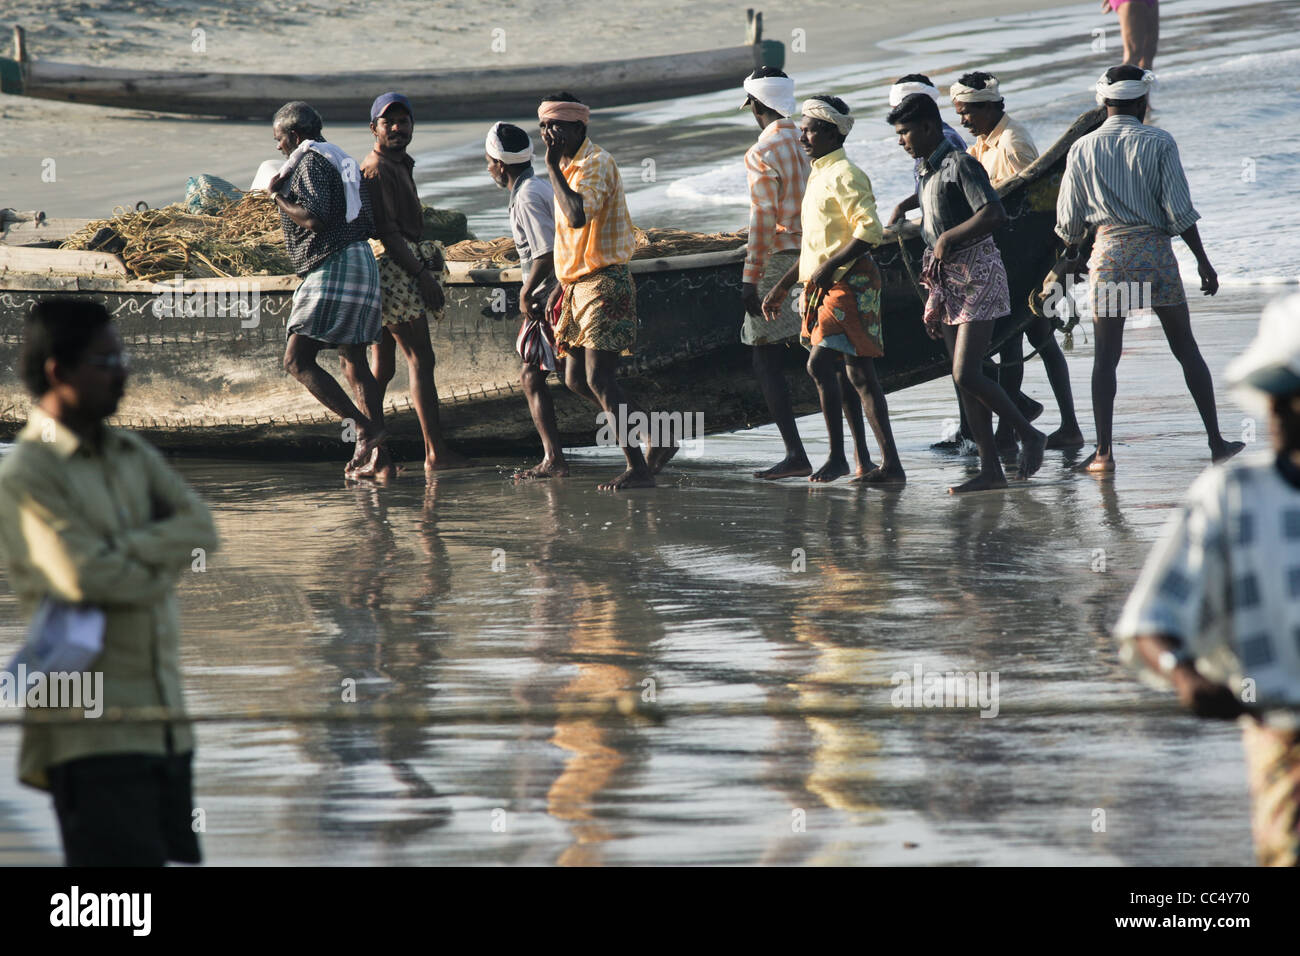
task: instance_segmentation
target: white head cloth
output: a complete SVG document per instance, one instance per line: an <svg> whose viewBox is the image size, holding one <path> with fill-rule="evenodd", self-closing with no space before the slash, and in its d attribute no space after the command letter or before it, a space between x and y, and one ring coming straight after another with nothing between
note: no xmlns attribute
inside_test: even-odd
<svg viewBox="0 0 1300 956"><path fill-rule="evenodd" d="M751 77L744 80L743 87L747 94L783 116L788 117L796 112L797 106L794 94L794 79L787 77L767 77L755 78Z"/></svg>
<svg viewBox="0 0 1300 956"><path fill-rule="evenodd" d="M1003 99L999 89L999 84L997 78L988 78L984 88L979 89L965 85L959 82L953 83L950 88L950 97L953 103L999 102Z"/></svg>
<svg viewBox="0 0 1300 956"><path fill-rule="evenodd" d="M889 94L889 104L891 108L898 107L907 96L918 93L925 93L937 102L941 96L939 90L933 86L918 82L909 81L904 83L897 83L891 86Z"/></svg>
<svg viewBox="0 0 1300 956"><path fill-rule="evenodd" d="M850 115L840 113L829 104L821 100L813 99L804 100L801 111L803 115L815 118L835 125L842 135L847 136L854 123L854 118Z"/></svg>
<svg viewBox="0 0 1300 956"><path fill-rule="evenodd" d="M533 145L530 136L527 149L513 152L505 151L500 140L499 127L504 124L498 122L491 127L486 138L485 150L487 155L507 165L512 165L531 161L534 154Z"/></svg>
<svg viewBox="0 0 1300 956"><path fill-rule="evenodd" d="M1141 79L1137 80L1123 80L1112 83L1108 82L1105 73L1096 81L1096 100L1099 105L1104 105L1105 100L1135 100L1148 95L1151 89L1156 84L1156 76L1151 70L1145 70Z"/></svg>
<svg viewBox="0 0 1300 956"><path fill-rule="evenodd" d="M288 186L287 179L295 170L309 150L317 152L332 164L341 177L345 195L345 217L347 222L355 222L361 209L360 182L359 167L355 160L336 145L325 141L303 140L293 151L280 167L279 173L284 179L281 185L281 191Z"/></svg>
<svg viewBox="0 0 1300 956"><path fill-rule="evenodd" d="M1291 391L1300 380L1300 294L1295 293L1269 302L1263 311L1256 337L1244 352L1228 365L1226 375L1228 385L1235 389L1248 389L1266 393L1281 394Z"/></svg>

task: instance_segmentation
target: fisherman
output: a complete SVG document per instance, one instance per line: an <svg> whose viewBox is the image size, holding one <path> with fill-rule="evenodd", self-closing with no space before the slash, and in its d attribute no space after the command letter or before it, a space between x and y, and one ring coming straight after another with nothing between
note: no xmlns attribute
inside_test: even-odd
<svg viewBox="0 0 1300 956"><path fill-rule="evenodd" d="M0 549L7 557L8 577L23 614L38 633L19 658L23 666L42 667L44 645L60 631L45 614L56 615L86 640L85 664L46 664L66 689L70 678L79 678L81 700L48 700L76 720L55 724L25 723L19 760L19 780L52 795L68 866L161 866L168 860L198 864L202 854L192 823L193 732L187 720L103 725L94 719L105 710L159 708L181 715L185 709L175 593L178 576L215 552L219 542L208 509L154 448L132 433L107 426L125 391L128 359L106 308L88 300L52 298L37 303L27 321L18 370L36 402L13 448L0 465Z"/></svg>
<svg viewBox="0 0 1300 956"><path fill-rule="evenodd" d="M518 474L517 478L566 477L570 472L563 453L552 397L547 386L548 375L554 371L564 380L563 360L556 355L554 333L545 305L554 288L555 196L549 181L535 175L532 161L534 153L532 141L526 131L509 123L498 122L488 130L485 147L487 170L494 183L509 191L508 210L513 240L519 256L522 281L519 302L524 319L516 345L522 360L521 381L533 421L543 445L543 459L539 464Z"/></svg>
<svg viewBox="0 0 1300 956"><path fill-rule="evenodd" d="M831 449L826 463L809 477L816 482L832 481L850 473L843 447L839 371L842 367L858 395L881 450L882 465L873 467L865 447L858 452L864 484L901 485L905 479L890 425L886 397L874 370L873 358L883 356L880 274L869 251L884 235L869 180L864 171L850 162L843 147L854 120L842 98L821 94L803 102L800 143L813 162L801 210L802 241L799 259L767 295L762 306L769 319L775 321L796 280L803 284L801 341L811 350L807 369L817 386Z"/></svg>
<svg viewBox="0 0 1300 956"><path fill-rule="evenodd" d="M949 489L950 494L1005 487L1006 481L994 442L991 417L994 412L1011 422L1021 440L1018 477L1029 478L1041 465L1046 437L1032 426L996 381L984 375L982 364L994 331L995 319L1011 312L1005 267L991 233L1006 220L1006 213L982 166L964 150L958 150L942 136L938 104L926 93L916 93L905 98L887 117L906 153L923 161L921 185L922 234L927 247L922 263L922 283L929 291L923 318L930 336L942 339L951 357L954 381L958 385L980 456L981 470L975 478Z"/></svg>
<svg viewBox="0 0 1300 956"><path fill-rule="evenodd" d="M1154 74L1126 65L1111 68L1096 81L1097 101L1107 106L1107 118L1100 128L1078 139L1070 148L1058 196L1056 233L1068 244L1067 258L1076 254L1090 227L1097 229L1089 266L1090 298L1096 339L1091 387L1098 446L1081 467L1095 474L1114 472L1112 429L1117 367L1122 353L1124 318L1130 307L1153 308L1202 418L1213 462L1224 461L1245 447L1241 442L1227 442L1220 432L1211 376L1195 340L1171 237L1180 235L1196 258L1203 294L1214 295L1220 286L1195 225L1200 216L1193 206L1175 140L1168 132L1142 123Z"/></svg>
<svg viewBox="0 0 1300 956"><path fill-rule="evenodd" d="M741 108L750 109L762 133L744 156L750 195L750 216L747 251L742 279L742 301L746 312L741 331L741 341L752 348L753 368L770 412L785 444L785 458L776 465L755 473L755 477L766 479L809 476L813 471L799 435L789 389L783 370L785 351L798 336L802 324L791 297L784 298L778 319L769 322L763 314L762 299L798 260L801 236L800 214L810 163L799 142L799 131L790 117L797 111L793 80L776 67L760 67L743 82L746 98Z"/></svg>
<svg viewBox="0 0 1300 956"><path fill-rule="evenodd" d="M951 99L963 126L978 137L968 152L984 166L994 189L999 188L1014 178L1038 158L1039 153L1026 127L1006 113L998 79L991 73L978 71L964 74L950 88ZM1060 410L1061 426L1047 438L1047 449L1079 448L1085 443L1075 412L1067 364L1049 320L1044 316L1036 318L1026 331L1031 343L1041 358ZM1022 334L1017 334L1002 347L998 383L1010 394L1019 393L1023 378ZM1007 422L1000 421L994 436L1000 446L1014 442L1014 433Z"/></svg>
<svg viewBox="0 0 1300 956"><path fill-rule="evenodd" d="M273 119L273 135L278 149L289 158L267 187L279 207L289 257L302 282L294 293L283 369L305 386L320 403L343 420L345 439L355 429L355 452L344 473L348 477L375 477L388 467L380 388L366 362L366 346L380 338L381 308L379 273L367 239L374 228L369 195L354 159L322 137L322 118L308 103L293 100L280 108ZM345 375L361 406L354 405L336 379L316 363L319 351L337 347Z"/></svg>
<svg viewBox="0 0 1300 956"><path fill-rule="evenodd" d="M1252 830L1257 861L1263 866L1300 866L1300 658L1294 636L1300 632L1300 391L1300 294L1267 305L1254 343L1227 368L1230 383L1267 408L1272 422L1272 451L1207 469L1194 483L1183 506L1170 519L1152 551L1116 627L1123 658L1158 686L1173 687L1184 704L1200 717L1238 719L1242 731L1252 803Z"/></svg>
<svg viewBox="0 0 1300 956"><path fill-rule="evenodd" d="M906 97L919 93L929 96L937 104L940 98L940 92L927 75L916 73L900 77L891 87L889 93L889 103L891 110L898 108ZM914 163L914 193L895 207L887 225L894 225L905 219L908 212L920 208L920 187L922 164L922 159L918 158ZM956 149L963 151L967 149L967 144L961 134L940 118L940 126L943 138Z"/></svg>
<svg viewBox="0 0 1300 956"><path fill-rule="evenodd" d="M441 319L445 296L439 282L444 270L443 254L435 242L423 239L423 209L412 173L414 160L406 151L413 134L413 109L406 95L388 91L375 99L370 110L370 128L376 140L373 148L360 167L372 201L375 234L370 243L378 267L382 305L381 339L371 348L371 369L379 390L379 406L395 373L395 347L400 344L407 361L410 393L423 436L425 472L468 466L469 462L447 445L440 429L438 399L434 377L436 359L430 339L429 318ZM394 471L390 463L386 477Z"/></svg>
<svg viewBox="0 0 1300 956"><path fill-rule="evenodd" d="M545 97L537 110L541 134L547 148L546 162L555 197L554 267L558 282L547 301L547 315L553 319L557 354L565 358L564 371L567 388L602 408L606 426L615 429L628 466L619 476L599 486L603 491L655 486L654 476L678 450L677 444L651 444L644 456L630 422L649 418L625 396L616 377L620 354L630 354L637 335L636 291L629 264L635 245L634 229L626 203L621 176L612 156L588 139L589 108L570 93L560 92Z"/></svg>

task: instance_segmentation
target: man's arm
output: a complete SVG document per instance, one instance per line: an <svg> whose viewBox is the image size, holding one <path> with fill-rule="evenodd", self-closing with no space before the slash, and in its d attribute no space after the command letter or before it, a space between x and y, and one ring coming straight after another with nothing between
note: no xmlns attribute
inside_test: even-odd
<svg viewBox="0 0 1300 956"><path fill-rule="evenodd" d="M1216 272L1213 268L1204 249L1197 226L1193 225L1181 233L1181 237L1191 250L1197 261L1199 274L1201 281L1200 287L1204 294L1212 296L1218 291L1219 283Z"/></svg>
<svg viewBox="0 0 1300 956"><path fill-rule="evenodd" d="M1055 231L1072 251L1086 237L1087 229L1085 200L1081 180L1083 174L1078 160L1072 147L1067 159L1058 194L1056 215L1057 221Z"/></svg>
<svg viewBox="0 0 1300 956"><path fill-rule="evenodd" d="M757 288L762 279L775 238L777 212L776 208L780 193L780 180L778 172L758 156L747 152L745 158L751 205L746 258L742 274L742 302L748 314L759 316L762 309Z"/></svg>
<svg viewBox="0 0 1300 956"><path fill-rule="evenodd" d="M309 150L303 157L289 180L288 187L291 193L297 197L297 202L290 201L277 190L274 195L278 206L300 227L316 232L323 231L334 216L341 215L346 206L341 176L325 158Z"/></svg>
<svg viewBox="0 0 1300 956"><path fill-rule="evenodd" d="M1182 641L1166 634L1141 635L1134 639L1135 646L1143 662L1152 671L1165 674L1175 688L1181 703L1200 717L1227 719L1234 719L1249 711L1228 686L1208 679L1199 673L1190 661L1182 661L1168 671L1164 666L1165 654L1175 654L1182 648Z"/></svg>
<svg viewBox="0 0 1300 956"><path fill-rule="evenodd" d="M118 537L129 555L149 565L166 568L181 568L192 563L194 549L202 549L205 553L215 551L219 545L217 534L208 508L154 448L143 446L137 452L146 456L150 496L154 503L154 520L141 528L131 529Z"/></svg>
<svg viewBox="0 0 1300 956"><path fill-rule="evenodd" d="M520 299L521 309L528 318L539 318L533 314L533 299L539 289L543 287L554 274L554 251L548 251L531 259L530 272L521 290Z"/></svg>
<svg viewBox="0 0 1300 956"><path fill-rule="evenodd" d="M915 193L898 204L895 208L889 221L889 225L894 225L905 218L907 213L920 207L919 195Z"/></svg>
<svg viewBox="0 0 1300 956"><path fill-rule="evenodd" d="M569 226L575 229L581 228L587 223L587 213L584 207L584 197L582 193L571 188L561 169L563 158L559 143L548 130L544 130L542 136L547 146L546 161L548 173L557 203ZM579 182L581 186L587 177L585 171L579 173Z"/></svg>

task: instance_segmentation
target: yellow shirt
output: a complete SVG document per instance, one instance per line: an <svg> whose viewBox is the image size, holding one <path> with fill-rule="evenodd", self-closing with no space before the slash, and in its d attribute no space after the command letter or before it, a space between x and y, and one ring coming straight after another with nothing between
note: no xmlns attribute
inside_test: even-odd
<svg viewBox="0 0 1300 956"><path fill-rule="evenodd" d="M557 194L555 206L556 233L554 247L554 268L559 281L566 285L601 268L629 262L635 247L634 227L627 208L621 176L613 157L587 138L562 171L570 189L582 195L586 222L581 228L575 229L569 226Z"/></svg>
<svg viewBox="0 0 1300 956"><path fill-rule="evenodd" d="M1038 158L1039 153L1026 127L1004 113L998 124L987 135L978 137L976 142L968 148L969 154L979 161L986 171L993 185L997 186L1016 175Z"/></svg>
<svg viewBox="0 0 1300 956"><path fill-rule="evenodd" d="M8 562L9 582L28 621L44 597L97 606L105 612L104 650L90 668L103 674L102 706L184 708L179 661L179 624L174 591L180 572L190 573L196 547L210 554L219 544L208 509L150 445L133 433L105 427L101 448L95 449L38 407L33 410L12 451L0 463L0 547ZM62 725L25 724L19 763L20 781L47 789L46 768L75 758L114 753L168 754L167 725L97 724L93 717ZM194 742L189 723L170 724L171 753L192 751ZM168 517L154 521L155 507Z"/></svg>
<svg viewBox="0 0 1300 956"><path fill-rule="evenodd" d="M798 280L805 283L817 269L853 238L879 245L883 238L883 229L878 216L871 185L866 173L849 161L844 150L840 148L812 162L801 210L802 239ZM836 272L834 279L838 281L854 263L848 263Z"/></svg>

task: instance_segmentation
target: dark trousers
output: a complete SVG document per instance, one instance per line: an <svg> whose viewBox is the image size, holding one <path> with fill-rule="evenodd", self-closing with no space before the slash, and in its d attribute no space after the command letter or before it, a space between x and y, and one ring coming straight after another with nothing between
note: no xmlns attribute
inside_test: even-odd
<svg viewBox="0 0 1300 956"><path fill-rule="evenodd" d="M192 824L192 752L165 756L141 754L116 754L76 759L47 768L67 866L162 866L168 860L187 863L201 863L201 851Z"/></svg>

